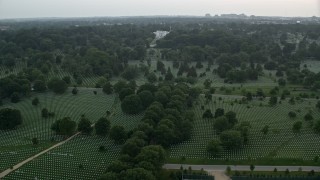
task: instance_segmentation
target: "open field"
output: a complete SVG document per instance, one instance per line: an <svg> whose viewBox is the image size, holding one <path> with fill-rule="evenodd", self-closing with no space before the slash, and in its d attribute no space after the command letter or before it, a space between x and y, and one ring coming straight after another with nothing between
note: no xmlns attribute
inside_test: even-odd
<svg viewBox="0 0 320 180"><path fill-rule="evenodd" d="M52 123L56 120L65 117L71 117L74 121L79 121L82 114L84 114L87 118L93 122L97 121L101 117L106 115L106 111L111 109L115 99L115 95L106 95L102 93L101 89L95 89L79 88L79 93L76 95L72 95L69 89L64 95L57 95L51 92L36 94L32 97L38 97L40 102L36 107L31 104L32 98L28 98L22 99L22 101L16 104L10 103L5 103L3 107L12 107L20 110L23 117L23 124L15 130L9 131L0 131L1 140L0 141L0 156L7 161L0 161L1 170L6 169L20 161L40 151L46 147L50 146L52 138L58 140L61 138L55 137L50 128ZM50 112L54 112L56 116L46 119L41 117L41 112L42 108L47 108ZM37 137L40 143L37 147L32 146L31 138ZM97 95L94 95L93 90L98 91Z"/></svg>
<svg viewBox="0 0 320 180"><path fill-rule="evenodd" d="M263 101L255 100L247 104L234 103L235 99L242 99L238 96L228 96L214 95L212 103L206 104L202 96L194 108L196 115L196 119L194 123L194 129L191 139L183 143L173 146L170 150L170 158L177 159L184 157L188 160L197 159L235 160L237 161L263 158L294 159L312 160L315 156L319 156L320 150L319 144L320 140L320 136L314 133L311 128L309 122L306 122L303 118L306 113L311 111L316 120L320 117L320 113L315 107L316 99L305 99L298 102L294 105L289 104L287 99L274 107L268 106L268 99ZM226 113L231 110L237 113L237 116L240 123L244 121L249 121L252 127L249 134L249 142L242 149L231 151L226 150L217 158L212 157L207 153L206 148L207 143L212 139L219 138L213 127L214 120L202 119L202 115L206 108L214 112L216 108L224 108ZM300 133L296 134L292 132L292 124L298 120L303 122L303 127ZM260 131L265 125L269 125L269 134L265 135ZM294 119L290 119L287 113L291 111L297 112L297 117ZM201 105L205 106L204 110L201 109ZM223 97L220 102L219 97Z"/></svg>
<svg viewBox="0 0 320 180"><path fill-rule="evenodd" d="M4 179L75 179L95 179L99 177L105 170L108 164L117 158L119 154L120 150L120 146L113 143L110 139L102 137L94 136L89 136L79 135L73 139L65 144L37 158L5 177ZM99 146L105 146L107 152L99 152Z"/></svg>

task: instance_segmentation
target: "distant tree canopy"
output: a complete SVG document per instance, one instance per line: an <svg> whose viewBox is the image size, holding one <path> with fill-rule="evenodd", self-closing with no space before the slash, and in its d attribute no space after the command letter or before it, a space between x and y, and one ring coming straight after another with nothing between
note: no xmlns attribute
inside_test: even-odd
<svg viewBox="0 0 320 180"><path fill-rule="evenodd" d="M57 134L62 135L69 136L73 135L76 131L77 125L75 121L72 121L70 117L66 117L61 119L60 119L56 121L52 124L51 129L57 133Z"/></svg>
<svg viewBox="0 0 320 180"><path fill-rule="evenodd" d="M133 95L126 96L122 102L121 105L122 110L126 113L131 114L136 114L142 111L143 110L143 106L140 98L138 95L132 94Z"/></svg>
<svg viewBox="0 0 320 180"><path fill-rule="evenodd" d="M0 130L10 130L15 129L18 125L22 124L22 116L19 110L15 109L7 108L5 108L0 110Z"/></svg>
<svg viewBox="0 0 320 180"><path fill-rule="evenodd" d="M50 89L54 92L58 94L62 94L63 93L67 90L68 86L68 84L64 81L60 79L56 78L52 78L48 83L48 88Z"/></svg>
<svg viewBox="0 0 320 180"><path fill-rule="evenodd" d="M95 131L97 135L101 136L105 136L110 133L109 132L111 126L110 121L106 118L103 117L101 118L96 122L94 128L95 126Z"/></svg>

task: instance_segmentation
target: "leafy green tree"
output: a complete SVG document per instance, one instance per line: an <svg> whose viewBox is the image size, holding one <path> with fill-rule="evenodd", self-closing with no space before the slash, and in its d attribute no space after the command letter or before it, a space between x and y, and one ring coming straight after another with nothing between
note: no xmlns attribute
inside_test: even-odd
<svg viewBox="0 0 320 180"><path fill-rule="evenodd" d="M109 81L104 84L106 85L103 85L103 92L107 94L112 94L113 90L113 86L112 85Z"/></svg>
<svg viewBox="0 0 320 180"><path fill-rule="evenodd" d="M33 85L33 87L34 91L38 92L42 92L46 91L47 87L44 81L40 80L36 80Z"/></svg>
<svg viewBox="0 0 320 180"><path fill-rule="evenodd" d="M75 86L72 90L72 94L75 95L78 93L78 90Z"/></svg>
<svg viewBox="0 0 320 180"><path fill-rule="evenodd" d="M14 92L11 96L11 102L14 103L18 103L20 100L20 95L16 92Z"/></svg>
<svg viewBox="0 0 320 180"><path fill-rule="evenodd" d="M96 122L94 126L95 128L96 134L100 136L105 136L109 133L110 127L111 126L110 121L106 118L103 117L101 118Z"/></svg>
<svg viewBox="0 0 320 180"><path fill-rule="evenodd" d="M88 119L84 117L82 117L78 124L78 131L81 132L85 134L91 134L93 130L93 127L91 126L92 124L89 119Z"/></svg>
<svg viewBox="0 0 320 180"><path fill-rule="evenodd" d="M203 113L202 118L206 118L210 119L213 118L213 115L210 109L208 109Z"/></svg>
<svg viewBox="0 0 320 180"><path fill-rule="evenodd" d="M319 111L320 109L320 101L318 101L316 105L316 107Z"/></svg>
<svg viewBox="0 0 320 180"><path fill-rule="evenodd" d="M238 121L236 117L236 113L232 111L228 111L225 115L228 120L229 124L232 126L234 126Z"/></svg>
<svg viewBox="0 0 320 180"><path fill-rule="evenodd" d="M207 79L206 79L203 84L204 84L205 88L208 89L211 87L212 81L213 80Z"/></svg>
<svg viewBox="0 0 320 180"><path fill-rule="evenodd" d="M39 142L38 138L32 138L32 144L34 145L38 145L39 143Z"/></svg>
<svg viewBox="0 0 320 180"><path fill-rule="evenodd" d="M222 108L217 108L215 112L214 118L215 117L216 118L224 115L224 109Z"/></svg>
<svg viewBox="0 0 320 180"><path fill-rule="evenodd" d="M302 127L302 122L300 121L298 121L293 124L293 128L292 129L294 133L300 133L300 131Z"/></svg>
<svg viewBox="0 0 320 180"><path fill-rule="evenodd" d="M166 153L162 146L158 145L150 145L142 148L140 153L136 156L136 160L139 162L149 162L158 170L160 170L164 164L166 159Z"/></svg>
<svg viewBox="0 0 320 180"><path fill-rule="evenodd" d="M41 116L44 118L48 118L49 116L49 112L47 108L43 108L41 112Z"/></svg>
<svg viewBox="0 0 320 180"><path fill-rule="evenodd" d="M293 119L294 118L297 116L295 112L291 111L288 113L288 116Z"/></svg>
<svg viewBox="0 0 320 180"><path fill-rule="evenodd" d="M0 110L0 130L10 130L15 129L18 125L22 124L22 116L19 110L15 109L7 108L5 108Z"/></svg>
<svg viewBox="0 0 320 180"><path fill-rule="evenodd" d="M123 180L156 180L155 176L152 174L153 173L142 168L132 168L134 169L129 169L120 173L120 177L121 176Z"/></svg>
<svg viewBox="0 0 320 180"><path fill-rule="evenodd" d="M121 105L122 111L128 114L136 114L142 111L143 109L142 103L140 97L138 95L132 94L133 95L126 96L122 102Z"/></svg>
<svg viewBox="0 0 320 180"><path fill-rule="evenodd" d="M266 125L262 128L261 133L262 131L264 135L267 135L269 131L269 127L270 126Z"/></svg>
<svg viewBox="0 0 320 180"><path fill-rule="evenodd" d="M32 105L37 106L39 104L39 100L36 96L32 101Z"/></svg>
<svg viewBox="0 0 320 180"><path fill-rule="evenodd" d="M121 101L127 96L134 94L135 94L134 90L133 90L130 88L126 88L122 89L119 93L119 97Z"/></svg>
<svg viewBox="0 0 320 180"><path fill-rule="evenodd" d="M131 157L135 157L139 154L141 150L146 144L145 140L137 137L133 137L135 138L131 138L126 141L121 150L122 155L123 154L126 154L130 156Z"/></svg>
<svg viewBox="0 0 320 180"><path fill-rule="evenodd" d="M313 127L314 131L319 134L320 134L320 120L319 120L317 121L316 121Z"/></svg>
<svg viewBox="0 0 320 180"><path fill-rule="evenodd" d="M145 90L143 91L138 94L141 100L142 105L144 108L145 109L150 106L153 101L154 103L154 98L153 94L149 91L147 90Z"/></svg>
<svg viewBox="0 0 320 180"><path fill-rule="evenodd" d="M52 91L58 94L61 94L65 92L67 90L68 86L68 84L64 81L60 79L56 78L52 78L48 83L48 88L52 90L54 90Z"/></svg>
<svg viewBox="0 0 320 180"><path fill-rule="evenodd" d="M227 118L225 116L221 116L217 118L216 119L214 122L214 128L219 132L221 132L230 128L230 125Z"/></svg>
<svg viewBox="0 0 320 180"><path fill-rule="evenodd" d="M155 83L157 81L157 77L155 73L152 72L148 74L147 77L148 82L153 83Z"/></svg>
<svg viewBox="0 0 320 180"><path fill-rule="evenodd" d="M114 140L116 143L120 144L124 142L127 138L127 133L124 128L123 126L113 126L110 131L110 138Z"/></svg>
<svg viewBox="0 0 320 180"><path fill-rule="evenodd" d="M304 118L306 121L310 121L314 119L311 113L307 113L304 117Z"/></svg>
<svg viewBox="0 0 320 180"><path fill-rule="evenodd" d="M255 167L252 163L250 166L250 170L253 171L254 171Z"/></svg>
<svg viewBox="0 0 320 180"><path fill-rule="evenodd" d="M62 135L69 136L73 135L76 131L77 125L75 121L72 121L70 117L65 117L62 119L60 119L56 121L52 124L51 129L57 133L57 134Z"/></svg>
<svg viewBox="0 0 320 180"><path fill-rule="evenodd" d="M70 76L66 76L61 79L64 81L69 85L71 84L71 77Z"/></svg>
<svg viewBox="0 0 320 180"><path fill-rule="evenodd" d="M214 140L211 140L208 144L206 148L208 153L209 153L213 156L215 157L219 156L220 153L223 152L223 149L221 145L221 141L217 139L212 139Z"/></svg>
<svg viewBox="0 0 320 180"><path fill-rule="evenodd" d="M279 86L286 86L286 80L285 80L282 78L281 77L278 81Z"/></svg>
<svg viewBox="0 0 320 180"><path fill-rule="evenodd" d="M239 131L231 130L227 130L229 131L225 131L220 134L220 138L222 145L226 147L228 149L233 149L240 148L242 145L244 141L243 137L242 137L240 132Z"/></svg>
<svg viewBox="0 0 320 180"><path fill-rule="evenodd" d="M277 104L278 98L275 96L271 96L273 97L270 97L269 101L269 105L273 106Z"/></svg>
<svg viewBox="0 0 320 180"><path fill-rule="evenodd" d="M128 86L126 82L127 81L119 80L118 82L114 84L113 88L116 93L118 93L123 89L128 87Z"/></svg>
<svg viewBox="0 0 320 180"><path fill-rule="evenodd" d="M97 180L114 180L119 179L117 174L113 172L108 172L104 174Z"/></svg>

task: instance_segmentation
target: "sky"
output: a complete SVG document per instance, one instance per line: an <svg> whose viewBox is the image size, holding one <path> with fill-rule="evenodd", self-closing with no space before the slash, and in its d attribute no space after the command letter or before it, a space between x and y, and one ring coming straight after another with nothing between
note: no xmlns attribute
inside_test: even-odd
<svg viewBox="0 0 320 180"><path fill-rule="evenodd" d="M204 16L207 12L212 15L219 14L225 14L234 13L239 14L244 13L248 15L279 16L320 16L320 0L0 0L0 19L21 18L52 17L85 17L108 16L135 16L158 15L197 15Z"/></svg>

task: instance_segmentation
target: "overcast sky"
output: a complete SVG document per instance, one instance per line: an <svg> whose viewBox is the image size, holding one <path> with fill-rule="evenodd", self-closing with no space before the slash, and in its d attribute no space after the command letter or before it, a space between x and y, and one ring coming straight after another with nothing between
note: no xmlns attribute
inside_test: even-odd
<svg viewBox="0 0 320 180"><path fill-rule="evenodd" d="M47 17L76 17L99 16L128 16L151 15L203 15L207 13L213 14L242 13L249 15L285 16L320 16L320 0L0 0L0 19L13 18Z"/></svg>

